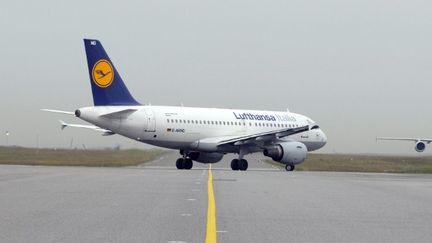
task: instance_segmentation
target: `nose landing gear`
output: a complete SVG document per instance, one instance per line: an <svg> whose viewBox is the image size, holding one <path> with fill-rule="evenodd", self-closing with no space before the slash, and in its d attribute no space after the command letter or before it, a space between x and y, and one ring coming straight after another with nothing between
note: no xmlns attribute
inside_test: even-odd
<svg viewBox="0 0 432 243"><path fill-rule="evenodd" d="M285 168L287 172L288 171L293 171L295 169L295 165L290 164L286 164Z"/></svg>

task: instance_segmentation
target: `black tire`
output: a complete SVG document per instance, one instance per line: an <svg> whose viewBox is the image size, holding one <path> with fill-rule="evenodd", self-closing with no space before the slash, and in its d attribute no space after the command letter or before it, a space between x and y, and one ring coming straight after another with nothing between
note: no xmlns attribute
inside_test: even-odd
<svg viewBox="0 0 432 243"><path fill-rule="evenodd" d="M178 160L177 158L176 165L177 169L181 170L179 169L184 169L184 160L183 158L179 158Z"/></svg>
<svg viewBox="0 0 432 243"><path fill-rule="evenodd" d="M193 163L191 159L185 159L183 163L184 170L185 169L189 170L193 167Z"/></svg>
<svg viewBox="0 0 432 243"><path fill-rule="evenodd" d="M286 171L294 171L295 167L294 165L287 164L285 167Z"/></svg>
<svg viewBox="0 0 432 243"><path fill-rule="evenodd" d="M239 160L237 159L233 159L231 162L231 166L232 170L237 171L235 170L239 170Z"/></svg>
<svg viewBox="0 0 432 243"><path fill-rule="evenodd" d="M239 170L246 171L248 167L248 163L247 160L243 159L240 159L238 165L239 163Z"/></svg>

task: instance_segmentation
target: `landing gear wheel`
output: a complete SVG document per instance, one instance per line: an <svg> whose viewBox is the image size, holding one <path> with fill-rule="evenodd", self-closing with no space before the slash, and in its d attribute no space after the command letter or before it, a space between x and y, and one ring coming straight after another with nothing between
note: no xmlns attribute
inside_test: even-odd
<svg viewBox="0 0 432 243"><path fill-rule="evenodd" d="M293 165L287 164L285 167L286 171L293 171L295 168L295 166Z"/></svg>
<svg viewBox="0 0 432 243"><path fill-rule="evenodd" d="M184 169L190 170L193 166L193 163L191 159L184 159L183 164Z"/></svg>
<svg viewBox="0 0 432 243"><path fill-rule="evenodd" d="M248 163L247 160L243 159L240 159L238 163L239 167L239 170L246 171L248 167Z"/></svg>
<svg viewBox="0 0 432 243"><path fill-rule="evenodd" d="M177 158L176 165L177 169L184 169L184 159L183 158L179 158L178 160Z"/></svg>
<svg viewBox="0 0 432 243"><path fill-rule="evenodd" d="M237 159L233 159L231 162L231 166L232 170L237 171L235 170L239 170L239 160Z"/></svg>

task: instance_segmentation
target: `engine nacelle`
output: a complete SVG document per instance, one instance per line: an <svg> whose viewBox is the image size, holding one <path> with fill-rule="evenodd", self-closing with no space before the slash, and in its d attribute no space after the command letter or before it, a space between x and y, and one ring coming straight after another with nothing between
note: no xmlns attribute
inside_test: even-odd
<svg viewBox="0 0 432 243"><path fill-rule="evenodd" d="M306 159L307 154L307 150L306 146L302 143L298 142L285 142L267 147L263 152L264 155L270 157L275 161L280 162L284 164L289 164L293 165L298 164L302 162Z"/></svg>
<svg viewBox="0 0 432 243"><path fill-rule="evenodd" d="M425 151L426 145L424 142L420 141L416 142L415 146L415 150L418 152L422 152Z"/></svg>
<svg viewBox="0 0 432 243"><path fill-rule="evenodd" d="M223 159L224 154L220 153L212 152L190 152L188 155L190 159L191 159L198 162L205 163L214 163L218 162Z"/></svg>

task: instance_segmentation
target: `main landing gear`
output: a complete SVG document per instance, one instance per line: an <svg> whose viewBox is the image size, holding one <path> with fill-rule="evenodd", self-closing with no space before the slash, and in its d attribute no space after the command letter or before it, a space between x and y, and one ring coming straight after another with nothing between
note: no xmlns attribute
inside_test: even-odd
<svg viewBox="0 0 432 243"><path fill-rule="evenodd" d="M295 165L289 164L288 163L285 167L286 171L293 171L295 169Z"/></svg>
<svg viewBox="0 0 432 243"><path fill-rule="evenodd" d="M232 170L236 171L237 170L246 171L248 167L248 163L247 160L243 159L233 159L231 162L231 166Z"/></svg>
<svg viewBox="0 0 432 243"><path fill-rule="evenodd" d="M189 170L193 167L193 163L191 159L189 158L179 158L178 160L177 158L176 165L177 169L185 169Z"/></svg>

